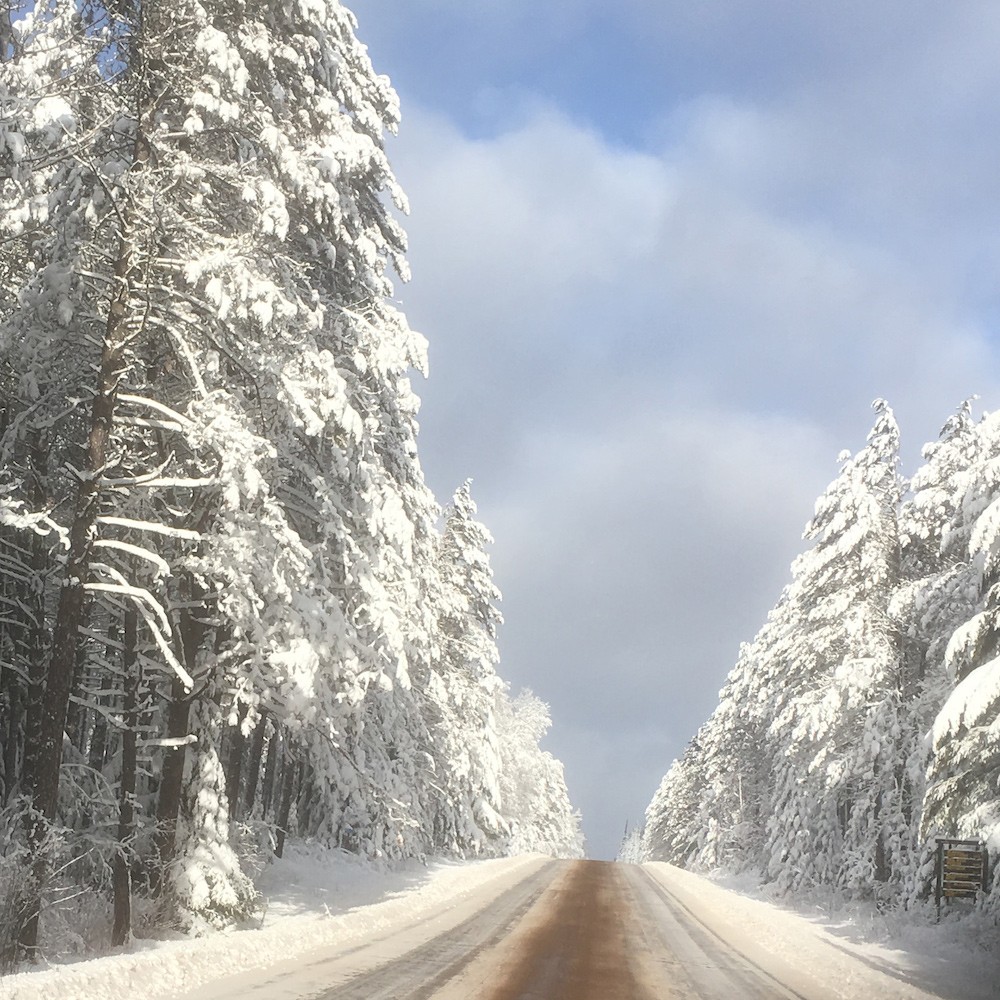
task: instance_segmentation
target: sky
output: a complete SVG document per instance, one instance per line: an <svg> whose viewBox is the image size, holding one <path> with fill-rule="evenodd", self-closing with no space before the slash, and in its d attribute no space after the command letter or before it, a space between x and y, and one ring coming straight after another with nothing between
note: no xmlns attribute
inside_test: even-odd
<svg viewBox="0 0 1000 1000"><path fill-rule="evenodd" d="M430 340L430 378L421 384L420 453L427 479L442 501L466 478L495 541L490 557L504 600L500 671L515 689L529 687L552 707L553 727L544 745L564 762L571 799L581 809L591 857L613 857L626 824L637 824L666 769L713 710L726 675L780 596L816 498L836 475L838 453L863 447L878 396L889 400L902 427L905 473L915 471L922 446L968 396L990 411L1000 402L1000 6L990 2L738 0L531 0L348 0L377 71L389 75L401 99L402 128L388 143L390 161L409 199L410 281L396 290L411 324Z"/></svg>

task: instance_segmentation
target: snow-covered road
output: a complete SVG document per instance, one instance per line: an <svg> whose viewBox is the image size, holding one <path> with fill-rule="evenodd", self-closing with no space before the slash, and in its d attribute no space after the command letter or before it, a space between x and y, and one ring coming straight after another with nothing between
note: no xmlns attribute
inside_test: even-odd
<svg viewBox="0 0 1000 1000"><path fill-rule="evenodd" d="M596 862L555 862L536 856L393 873L302 865L292 891L274 895L263 927L201 939L165 942L92 961L0 979L1 1000L175 1000L378 1000L389 997L432 1000L759 1000L774 998L809 1000L998 1000L1000 976L995 954L962 945L952 924L919 927L908 951L859 940L858 926L807 917L763 900L751 898L667 865L630 866Z"/></svg>

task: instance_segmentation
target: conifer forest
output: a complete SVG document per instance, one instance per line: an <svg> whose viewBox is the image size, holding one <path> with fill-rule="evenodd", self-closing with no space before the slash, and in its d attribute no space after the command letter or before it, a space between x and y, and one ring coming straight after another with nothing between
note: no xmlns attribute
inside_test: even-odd
<svg viewBox="0 0 1000 1000"><path fill-rule="evenodd" d="M425 371L425 344L393 302L393 280L406 280L405 237L396 217L407 207L383 150L398 121L397 97L355 37L355 17L337 2L195 0L53 3L6 9L0 22L0 951L0 964L33 955L49 920L106 919L115 944L152 922L188 930L222 926L254 912L253 864L282 851L286 837L311 838L370 857L485 856L537 849L571 856L583 853L578 819L569 805L561 765L537 745L549 724L547 708L528 692L514 698L497 673L498 592L468 482L442 507L426 486L417 452L413 374Z"/></svg>

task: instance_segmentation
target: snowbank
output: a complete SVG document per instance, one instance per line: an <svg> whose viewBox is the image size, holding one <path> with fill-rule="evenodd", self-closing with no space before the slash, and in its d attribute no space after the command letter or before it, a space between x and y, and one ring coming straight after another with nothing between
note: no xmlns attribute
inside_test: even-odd
<svg viewBox="0 0 1000 1000"><path fill-rule="evenodd" d="M874 908L855 907L840 917L821 912L794 911L769 899L753 898L666 863L647 863L644 868L706 926L759 967L810 1000L859 1000L877 997L895 1000L998 1000L1000 996L1000 952L986 934L979 937L974 920L944 920L939 924L919 925L879 914Z"/></svg>

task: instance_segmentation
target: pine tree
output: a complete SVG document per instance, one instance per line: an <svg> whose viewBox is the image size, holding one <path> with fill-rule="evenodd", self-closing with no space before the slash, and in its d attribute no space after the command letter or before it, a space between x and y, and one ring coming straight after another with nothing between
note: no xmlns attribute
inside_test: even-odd
<svg viewBox="0 0 1000 1000"><path fill-rule="evenodd" d="M112 875L116 942L129 938L129 892L136 860L184 926L214 925L246 913L253 896L227 845L231 818L244 811L279 843L296 832L380 854L509 849L501 778L505 764L497 716L507 704L496 675L496 591L468 487L459 490L443 531L417 457L413 373L425 370L425 345L393 303L391 274L407 277L404 235L392 213L406 209L382 145L399 118L389 81L375 74L350 13L338 2L247 5L240 0L142 0L112 8L53 0L0 24L0 379L0 647L3 798L16 799L35 855L35 896L56 867L43 845L61 842L70 856L86 841ZM516 768L526 753L555 812L535 839L566 850L577 835L558 763L521 738L521 723L508 725ZM62 754L90 775L68 787ZM35 949L39 898L22 941ZM68 878L105 879L70 867Z"/></svg>
<svg viewBox="0 0 1000 1000"><path fill-rule="evenodd" d="M411 368L422 369L424 344L390 302L389 267L405 275L402 234L379 194L404 206L381 147L383 133L396 127L397 101L353 35L353 17L337 3L254 9L223 3L145 3L111 10L55 4L17 22L19 59L5 64L0 122L14 181L3 188L3 226L12 239L3 272L20 305L2 318L9 510L41 508L31 486L40 436L49 470L44 506L61 512L51 529L65 540L65 553L51 568L59 604L45 612L53 633L47 660L31 666L29 689L43 696L36 759L28 762L37 813L55 820L63 733L90 599L133 601L161 661L159 690L171 692L160 713L169 741L160 793L162 860L170 860L194 684L228 691L227 718L256 720L263 708L293 722L299 744L316 750L307 731L330 741L372 684L390 684L405 673L396 602L405 586L408 536L431 505L416 459ZM140 583L136 565L153 565L159 574Z"/></svg>
<svg viewBox="0 0 1000 1000"><path fill-rule="evenodd" d="M817 543L793 565L792 601L799 610L800 622L773 728L785 741L777 775L776 810L769 828L772 873L780 882L794 886L812 880L857 887L887 880L893 861L888 855L890 839L899 821L898 785L895 776L901 661L887 605L899 578L898 512L901 496L898 462L899 433L891 411L881 399L874 404L878 416L865 448L854 457L845 456L840 474L817 503L816 512L805 533Z"/></svg>
<svg viewBox="0 0 1000 1000"><path fill-rule="evenodd" d="M186 790L188 800L178 838L179 844L169 881L174 917L183 929L198 932L247 917L255 909L257 895L250 880L242 870L230 843L229 820L230 806L225 793L225 777L216 747L221 719L209 702L200 702L192 723L198 739Z"/></svg>
<svg viewBox="0 0 1000 1000"><path fill-rule="evenodd" d="M579 858L585 854L580 814L574 811L570 802L562 764L538 745L552 723L548 706L529 691L522 691L516 698L504 697L498 702L497 720L501 757L500 791L504 817L511 830L508 854L539 852L556 857Z"/></svg>
<svg viewBox="0 0 1000 1000"><path fill-rule="evenodd" d="M934 813L934 800L926 798L928 768L932 765L931 745L926 737L956 682L946 652L953 632L975 614L979 601L979 578L967 554L973 522L986 503L977 486L969 492L983 438L971 415L971 402L966 400L942 428L938 440L923 448L924 463L910 480L910 494L900 512L902 581L890 604L890 615L898 623L901 645L904 685L903 734L900 754L904 785L910 795L906 805L907 827L904 838L912 862L904 881L904 899L915 900L926 894L929 874L926 870L933 853L924 829L925 812Z"/></svg>
<svg viewBox="0 0 1000 1000"><path fill-rule="evenodd" d="M697 824L702 802L702 789L701 770L703 763L700 741L701 731L687 745L683 755L671 764L646 810L642 852L644 860L663 861L682 866L692 863L700 847L702 832Z"/></svg>
<svg viewBox="0 0 1000 1000"><path fill-rule="evenodd" d="M477 509L472 497L469 481L457 490L447 511L437 557L440 591L438 601L438 651L431 690L435 698L437 738L442 751L438 776L448 787L449 821L456 825L442 834L460 850L486 850L508 832L500 788L501 758L496 713L503 686L495 671L498 662L497 629L503 620L497 606L502 596L493 581L487 548L493 541L484 525L476 519Z"/></svg>

